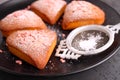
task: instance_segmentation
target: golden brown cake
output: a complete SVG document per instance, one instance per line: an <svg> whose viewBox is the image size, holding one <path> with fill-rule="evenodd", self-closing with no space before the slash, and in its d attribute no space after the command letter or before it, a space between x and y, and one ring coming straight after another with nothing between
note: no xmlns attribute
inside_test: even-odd
<svg viewBox="0 0 120 80"><path fill-rule="evenodd" d="M29 30L34 29L46 29L47 28L45 24L40 17L33 12L29 10L19 10L14 12L10 14L9 14L4 18L0 21L0 28L4 36L6 36L6 37L13 32L18 30L22 30L29 29Z"/></svg>
<svg viewBox="0 0 120 80"><path fill-rule="evenodd" d="M14 32L8 36L6 42L8 47L12 54L18 57L27 62L28 62L28 63L33 65L39 69L41 69L45 68L46 65L53 51L55 46L56 46L57 37L55 32L47 29L43 29L45 30L23 30Z"/></svg>
<svg viewBox="0 0 120 80"><path fill-rule="evenodd" d="M32 2L31 9L32 10L37 14L45 21L51 24L55 24L56 22L60 17L64 11L65 8L67 3L63 0L39 0L37 1L33 3Z"/></svg>
<svg viewBox="0 0 120 80"><path fill-rule="evenodd" d="M103 24L105 20L105 15L104 11L97 6L89 2L85 1L73 1L67 5L65 10L63 18L62 27L64 30L68 30L76 28L84 25L95 24Z"/></svg>

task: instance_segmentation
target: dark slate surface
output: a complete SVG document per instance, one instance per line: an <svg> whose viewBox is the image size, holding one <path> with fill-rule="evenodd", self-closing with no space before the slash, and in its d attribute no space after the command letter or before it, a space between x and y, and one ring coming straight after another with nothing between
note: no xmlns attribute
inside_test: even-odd
<svg viewBox="0 0 120 80"><path fill-rule="evenodd" d="M120 49L115 55L105 62L98 66L89 70L85 71L84 72L71 75L59 77L48 77L50 78L42 77L34 77L30 76L32 77L24 76L14 75L4 72L0 71L0 80L120 80ZM120 4L119 6L120 0L101 0L103 1L110 5L112 7L120 14ZM3 0L0 0L0 4L4 2L5 1ZM6 2L8 0L5 0Z"/></svg>

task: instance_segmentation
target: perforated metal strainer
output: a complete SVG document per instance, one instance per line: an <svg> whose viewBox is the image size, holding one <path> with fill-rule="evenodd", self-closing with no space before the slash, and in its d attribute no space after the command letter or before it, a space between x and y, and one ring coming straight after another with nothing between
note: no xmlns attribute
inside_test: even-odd
<svg viewBox="0 0 120 80"><path fill-rule="evenodd" d="M80 56L85 55L85 56L88 55L94 55L104 51L110 47L114 41L115 34L118 34L120 29L120 23L119 23L115 25L109 25L105 26L101 25L89 25L81 27L75 29L71 32L70 33L65 40L61 40L57 50L56 49L56 53L55 56L68 59L78 59ZM99 48L94 49L90 50L79 50L72 46L72 43L76 36L83 32L88 31L90 31L91 30L97 31L105 33L108 37L108 41L102 46ZM85 45L87 45L86 43ZM91 44L92 46L92 43Z"/></svg>

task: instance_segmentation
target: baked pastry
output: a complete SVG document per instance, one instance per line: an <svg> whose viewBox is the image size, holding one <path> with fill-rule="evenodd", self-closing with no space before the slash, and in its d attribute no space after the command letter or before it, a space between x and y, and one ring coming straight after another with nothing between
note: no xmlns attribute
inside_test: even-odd
<svg viewBox="0 0 120 80"><path fill-rule="evenodd" d="M85 1L73 1L67 5L63 16L62 28L65 30L68 30L76 28L84 25L95 24L103 24L105 20L105 15L104 11L97 6L89 2Z"/></svg>
<svg viewBox="0 0 120 80"><path fill-rule="evenodd" d="M29 30L34 29L46 29L47 28L45 24L40 17L33 12L29 10L19 10L14 12L10 14L9 14L4 18L0 21L0 28L4 36L6 37L13 32L18 30L22 30L29 29Z"/></svg>
<svg viewBox="0 0 120 80"><path fill-rule="evenodd" d="M35 1L35 2L31 4L31 10L32 10L37 14L45 21L51 24L55 24L56 22L60 17L64 11L65 8L67 3L65 2L67 1L61 0L37 0L39 1Z"/></svg>
<svg viewBox="0 0 120 80"><path fill-rule="evenodd" d="M12 54L18 57L27 62L28 62L28 63L33 65L39 69L43 69L46 65L53 51L55 46L56 46L57 37L55 32L47 29L43 29L45 30L23 30L14 32L8 36L6 42L9 49Z"/></svg>

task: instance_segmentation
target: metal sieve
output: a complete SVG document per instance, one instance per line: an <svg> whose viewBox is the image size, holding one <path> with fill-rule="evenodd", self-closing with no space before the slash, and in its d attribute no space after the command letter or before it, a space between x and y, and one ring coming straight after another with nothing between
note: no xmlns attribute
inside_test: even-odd
<svg viewBox="0 0 120 80"><path fill-rule="evenodd" d="M101 25L88 25L77 28L70 32L70 33L65 40L61 40L57 50L56 49L56 53L55 56L68 59L78 59L80 56L85 55L85 56L88 55L94 55L104 51L110 47L113 43L114 42L115 34L118 34L120 29L120 23L119 23L115 25L109 25L105 26ZM79 50L72 46L72 42L75 37L82 32L89 31L91 30L98 31L105 33L109 38L109 39L106 43L105 45L101 46L101 47L96 49L83 51L84 50Z"/></svg>

